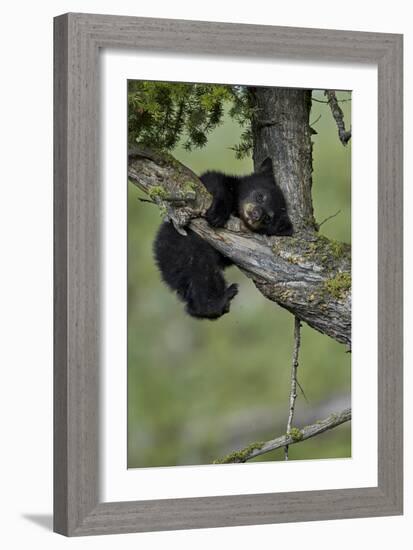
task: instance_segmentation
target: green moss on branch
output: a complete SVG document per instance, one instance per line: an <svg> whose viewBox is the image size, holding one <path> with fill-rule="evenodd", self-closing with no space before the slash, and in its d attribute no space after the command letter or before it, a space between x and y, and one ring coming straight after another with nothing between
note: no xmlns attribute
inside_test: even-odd
<svg viewBox="0 0 413 550"><path fill-rule="evenodd" d="M286 435L288 436L286 437L291 437L294 442L297 442L302 440L303 438L303 431L298 428L293 427L290 430Z"/></svg>
<svg viewBox="0 0 413 550"><path fill-rule="evenodd" d="M351 288L351 277L350 273L346 272L339 272L333 277L324 282L324 286L325 290L332 296L337 299L344 299Z"/></svg>
<svg viewBox="0 0 413 550"><path fill-rule="evenodd" d="M221 458L214 461L214 465L215 464L240 463L245 462L249 457L252 451L261 449L265 442L256 442L251 444L247 447L239 451L235 451Z"/></svg>

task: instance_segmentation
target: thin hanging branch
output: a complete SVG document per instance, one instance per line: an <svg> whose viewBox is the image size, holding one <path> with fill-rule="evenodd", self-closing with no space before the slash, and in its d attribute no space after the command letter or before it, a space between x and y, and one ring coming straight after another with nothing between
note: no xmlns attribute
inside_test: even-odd
<svg viewBox="0 0 413 550"><path fill-rule="evenodd" d="M301 325L300 321L298 317L294 317L294 345L292 365L291 374L290 395L289 400L289 412L286 431L286 434L289 435L292 429L292 425L295 409L295 404L297 396L297 372L299 364L298 359L301 341ZM288 444L285 447L285 460L288 460Z"/></svg>
<svg viewBox="0 0 413 550"><path fill-rule="evenodd" d="M292 428L289 434L285 434L275 439L264 442L256 442L243 449L234 452L214 462L216 464L243 463L256 457L286 446L292 445L316 436L351 420L351 407L338 413L333 413L325 419L299 429L300 428Z"/></svg>
<svg viewBox="0 0 413 550"><path fill-rule="evenodd" d="M346 131L345 126L344 119L344 115L342 110L338 103L335 91L331 90L325 90L325 94L328 99L328 103L330 107L333 116L335 120L337 125L339 138L343 145L345 146L351 138L351 131Z"/></svg>

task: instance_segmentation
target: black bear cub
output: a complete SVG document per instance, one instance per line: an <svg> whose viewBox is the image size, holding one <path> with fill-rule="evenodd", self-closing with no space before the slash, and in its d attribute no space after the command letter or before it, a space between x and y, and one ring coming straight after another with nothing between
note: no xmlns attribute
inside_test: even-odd
<svg viewBox="0 0 413 550"><path fill-rule="evenodd" d="M164 222L160 227L154 243L154 255L164 281L186 305L186 310L189 315L198 318L217 319L229 311L231 301L238 292L236 284L227 285L223 275L223 270L232 264L231 260L220 253L190 229L187 229L187 236L180 235L170 222ZM229 176L219 172L206 172L200 178L206 188L212 195L213 201L206 213L206 219L212 227L221 227L225 225L231 214L239 217L251 231L262 234L283 236L292 235L293 229L287 211L286 204L282 191L275 182L271 159L265 159L258 172L243 177Z"/></svg>

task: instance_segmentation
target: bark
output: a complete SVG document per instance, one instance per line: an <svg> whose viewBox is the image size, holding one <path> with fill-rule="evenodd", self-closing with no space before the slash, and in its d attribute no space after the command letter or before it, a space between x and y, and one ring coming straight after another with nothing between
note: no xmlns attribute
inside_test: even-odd
<svg viewBox="0 0 413 550"><path fill-rule="evenodd" d="M309 118L311 106L311 91L307 90L280 88L263 88L249 88L251 105L253 111L252 124L253 141L254 145L253 152L254 165L256 169L264 159L268 157L272 159L276 181L281 188L286 198L289 212L295 231L313 231L317 227L314 219L311 193L312 181L312 153L311 130L309 123Z"/></svg>
<svg viewBox="0 0 413 550"><path fill-rule="evenodd" d="M338 131L339 138L342 144L346 146L348 142L351 138L351 131L347 131L345 127L344 119L344 115L342 110L338 102L335 91L331 90L326 90L325 95L328 99L328 103L334 119L336 123Z"/></svg>

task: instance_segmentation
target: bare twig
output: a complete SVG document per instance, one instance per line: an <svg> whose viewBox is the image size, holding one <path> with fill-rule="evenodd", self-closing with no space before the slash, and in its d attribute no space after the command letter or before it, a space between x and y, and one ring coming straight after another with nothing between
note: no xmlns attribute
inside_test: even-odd
<svg viewBox="0 0 413 550"><path fill-rule="evenodd" d="M335 91L331 90L325 90L325 94L328 99L328 103L330 107L333 116L335 120L337 125L339 138L343 145L347 144L351 137L351 131L346 131L344 121L344 115L342 110L338 103L336 96Z"/></svg>
<svg viewBox="0 0 413 550"><path fill-rule="evenodd" d="M309 402L307 397L302 386L301 385L298 379L299 378L297 378L296 382L301 392L303 397L307 404Z"/></svg>
<svg viewBox="0 0 413 550"><path fill-rule="evenodd" d="M312 97L312 101L325 104L327 104L330 102L322 100ZM351 100L351 98L347 98L349 99L337 99L338 104L339 103L344 102L350 102Z"/></svg>
<svg viewBox="0 0 413 550"><path fill-rule="evenodd" d="M289 412L286 431L286 434L289 435L291 430L295 409L295 403L297 395L297 380L298 358L301 340L301 325L300 321L298 317L294 317L294 345L292 365L291 376L290 392L289 403ZM288 445L285 445L285 460L288 460Z"/></svg>
<svg viewBox="0 0 413 550"><path fill-rule="evenodd" d="M310 127L311 127L317 123L322 117L321 113L314 121L310 122Z"/></svg>
<svg viewBox="0 0 413 550"><path fill-rule="evenodd" d="M254 443L243 449L232 453L222 458L215 461L216 464L239 463L243 463L251 459L283 447L295 444L318 435L351 420L351 409L349 408L337 413L333 413L325 419L308 426L301 428L292 428L289 434L285 434L275 439L269 441Z"/></svg>
<svg viewBox="0 0 413 550"><path fill-rule="evenodd" d="M341 209L335 213L331 215L326 218L321 222L318 225L319 228L325 223L331 219L337 216L341 211Z"/></svg>

